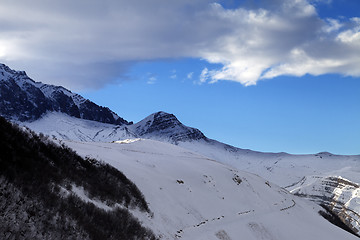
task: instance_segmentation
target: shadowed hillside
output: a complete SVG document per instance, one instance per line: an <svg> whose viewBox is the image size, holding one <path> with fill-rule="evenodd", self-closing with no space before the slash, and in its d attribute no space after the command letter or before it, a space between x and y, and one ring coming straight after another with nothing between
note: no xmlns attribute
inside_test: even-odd
<svg viewBox="0 0 360 240"><path fill-rule="evenodd" d="M131 214L128 209L138 209L146 214L150 215L150 211L142 194L136 186L120 172L111 166L92 159L83 159L70 149L64 146L59 146L52 142L42 135L37 135L32 132L23 131L0 117L0 239L152 239L156 239L151 231L143 227Z"/></svg>

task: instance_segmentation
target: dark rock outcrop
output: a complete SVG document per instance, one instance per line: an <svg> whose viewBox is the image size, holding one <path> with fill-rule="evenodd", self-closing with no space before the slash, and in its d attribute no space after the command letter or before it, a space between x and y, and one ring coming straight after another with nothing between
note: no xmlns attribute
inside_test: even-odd
<svg viewBox="0 0 360 240"><path fill-rule="evenodd" d="M33 121L38 119L44 114L49 111L53 111L62 112L74 117L106 123L119 125L128 124L130 123L117 115L108 108L99 106L89 100L85 99L79 95L72 92L60 86L55 86L36 82L29 78L24 71L16 71L3 64L0 64L0 115L10 119L21 121Z"/></svg>
<svg viewBox="0 0 360 240"><path fill-rule="evenodd" d="M304 180L298 183L300 186L291 191L294 194L308 199L315 202L324 207L329 214L336 216L338 220L342 222L343 225L347 226L347 230L360 237L359 231L360 229L360 216L357 210L359 205L357 196L360 191L360 186L356 183L338 176L331 176L325 177L317 176L313 176L302 179Z"/></svg>
<svg viewBox="0 0 360 240"><path fill-rule="evenodd" d="M133 131L139 136L147 138L160 139L166 139L175 144L181 141L183 142L190 141L198 140L202 139L207 140L207 139L201 131L195 128L188 127L184 125L172 114L166 113L161 111L148 116L148 117L132 126Z"/></svg>

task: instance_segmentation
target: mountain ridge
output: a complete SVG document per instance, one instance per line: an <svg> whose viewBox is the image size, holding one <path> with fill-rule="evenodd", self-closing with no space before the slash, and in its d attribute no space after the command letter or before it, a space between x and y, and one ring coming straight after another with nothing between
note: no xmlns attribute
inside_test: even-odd
<svg viewBox="0 0 360 240"><path fill-rule="evenodd" d="M108 108L99 106L91 101L80 96L61 86L57 86L36 82L29 77L25 71L17 71L13 70L4 64L0 63L0 95L1 99L0 104L0 114L5 117L10 119L22 121L33 121L38 119L47 112L55 111L62 112L74 117L119 125L127 125L132 124L120 117Z"/></svg>

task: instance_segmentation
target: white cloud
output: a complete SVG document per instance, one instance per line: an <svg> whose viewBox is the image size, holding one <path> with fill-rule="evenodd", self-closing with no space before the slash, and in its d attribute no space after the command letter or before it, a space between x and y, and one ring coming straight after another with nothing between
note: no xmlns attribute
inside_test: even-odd
<svg viewBox="0 0 360 240"><path fill-rule="evenodd" d="M352 18L351 20L355 25L352 29L348 29L338 34L337 39L338 40L343 43L350 44L352 44L360 46L360 18Z"/></svg>
<svg viewBox="0 0 360 240"><path fill-rule="evenodd" d="M157 78L153 76L152 76L148 78L147 84L154 84L157 80Z"/></svg>
<svg viewBox="0 0 360 240"><path fill-rule="evenodd" d="M188 57L204 59L209 62L223 65L218 69L204 69L200 77L200 83L224 80L236 81L246 85L253 85L262 79L285 75L301 76L307 73L313 74L336 73L347 75L360 76L360 39L359 18L348 19L321 19L316 11L316 1L296 0L265 0L262 7L246 8L242 6L236 9L226 9L211 0L156 0L152 1L142 0L127 1L117 0L101 1L97 0L61 1L33 0L3 0L0 6L0 60L18 69L24 69L37 80L63 85L73 88L100 87L109 82L123 78L130 65L139 61Z"/></svg>
<svg viewBox="0 0 360 240"><path fill-rule="evenodd" d="M335 19L327 18L329 19L326 19L327 24L325 26L324 24L323 31L324 31L328 33L335 32L339 30L343 25L339 20Z"/></svg>
<svg viewBox="0 0 360 240"><path fill-rule="evenodd" d="M197 82L193 82L197 84L202 84L209 80L211 76L210 75L209 70L206 68L204 68L201 73L199 77L199 81Z"/></svg>
<svg viewBox="0 0 360 240"><path fill-rule="evenodd" d="M241 9L231 10L225 9L216 4L216 13L220 18L230 20L237 23L237 28L231 33L220 38L216 47L209 48L202 52L202 57L212 63L223 63L222 69L208 70L209 82L224 80L236 81L246 85L253 85L262 79L276 77L282 75L302 76L308 73L315 75L330 73L337 73L347 75L360 76L360 69L355 66L360 66L360 41L359 25L356 19L351 19L351 24L331 19L323 20L319 18L313 6L306 1L299 0L295 1L284 1L277 10L268 10L264 9L248 10Z"/></svg>

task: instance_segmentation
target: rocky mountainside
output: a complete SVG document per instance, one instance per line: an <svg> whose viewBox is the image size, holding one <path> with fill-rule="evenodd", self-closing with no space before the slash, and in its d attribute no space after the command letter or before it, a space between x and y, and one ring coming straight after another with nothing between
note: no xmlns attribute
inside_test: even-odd
<svg viewBox="0 0 360 240"><path fill-rule="evenodd" d="M24 71L16 71L3 64L0 64L0 115L6 118L30 124L35 121L44 118L47 114L62 113L72 117L121 126L109 126L101 127L94 132L82 131L75 131L78 138L82 141L114 141L128 137L139 137L163 140L176 144L182 141L205 140L207 139L202 132L197 129L185 126L172 114L161 112L154 113L138 123L134 125L120 117L108 108L99 106L77 94L73 93L61 86L55 86L33 81ZM62 138L70 139L74 139L74 136L68 136L60 131L54 132L50 133L46 132L47 134ZM51 119L61 125L56 117ZM112 127L111 131L107 130Z"/></svg>
<svg viewBox="0 0 360 240"><path fill-rule="evenodd" d="M291 192L296 195L307 198L325 207L330 211L338 216L342 222L352 229L350 230L360 236L360 207L359 203L360 191L360 185L340 176L330 176L326 177L322 176L308 176L303 178L300 182L293 186Z"/></svg>
<svg viewBox="0 0 360 240"><path fill-rule="evenodd" d="M163 140L176 144L180 142L194 141L202 139L205 140L207 139L201 131L197 129L185 126L172 114L160 111L156 113L152 114L141 121L129 127L138 137L154 139Z"/></svg>
<svg viewBox="0 0 360 240"><path fill-rule="evenodd" d="M74 93L60 86L55 86L33 81L24 71L16 71L3 64L0 64L0 115L1 115L7 118L22 121L33 121L38 119L47 112L62 112L77 118L92 120L105 123L109 123L118 125L129 124L128 122L117 115L108 108L99 106L89 100L85 99L79 95Z"/></svg>

